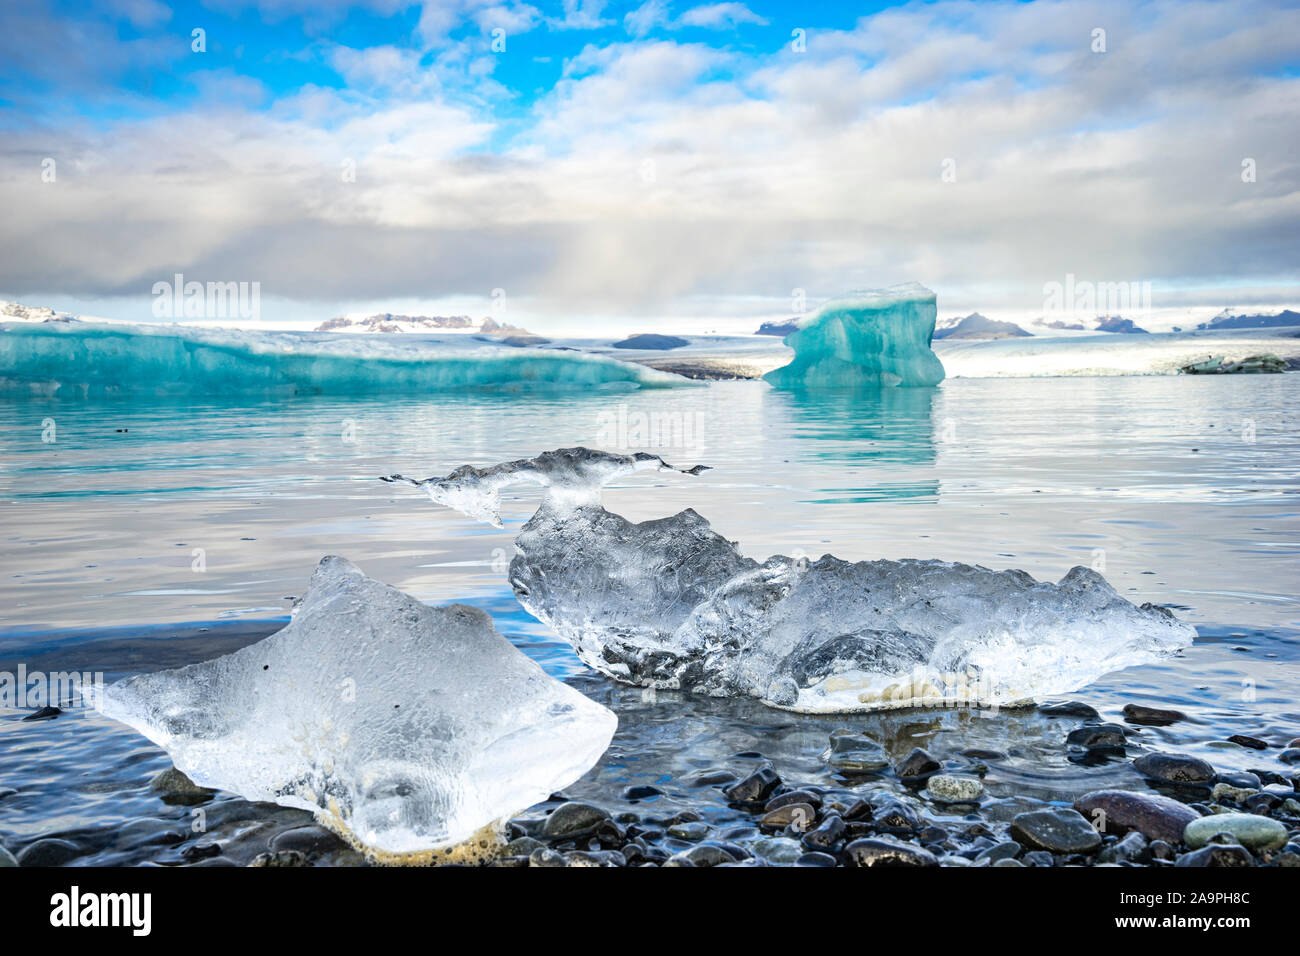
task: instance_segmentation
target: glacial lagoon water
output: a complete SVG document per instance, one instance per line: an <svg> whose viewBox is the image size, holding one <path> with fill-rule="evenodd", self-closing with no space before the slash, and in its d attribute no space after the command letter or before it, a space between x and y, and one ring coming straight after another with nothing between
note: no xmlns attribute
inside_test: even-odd
<svg viewBox="0 0 1300 956"><path fill-rule="evenodd" d="M939 557L1056 580L1075 564L1098 568L1129 601L1165 604L1198 630L1197 642L1177 658L1108 675L1073 695L1114 720L1129 701L1177 707L1191 719L1167 727L1132 728L1131 756L1151 748L1201 755L1220 769L1281 768L1272 756L1225 742L1230 733L1248 733L1280 744L1300 734L1300 482L1298 478L1300 375L950 380L933 389L818 394L779 391L754 380L665 390L358 399L303 398L261 402L0 400L0 579L4 584L0 670L102 672L107 680L222 654L279 628L322 555L334 553L429 603L469 602L492 614L498 628L547 670L619 713L620 726L609 752L567 795L642 814L694 809L734 840L752 839L752 820L692 775L716 767L739 772L765 759L787 780L853 789L907 791L890 775L845 780L820 758L832 730L869 732L897 758L921 745L957 770L971 766L970 748L1005 751L1006 758L986 763L987 816L1009 815L1036 800L1062 802L1101 786L1144 787L1127 759L1078 763L1063 742L1074 723L1028 711L914 710L873 715L809 716L773 710L759 703L623 687L585 669L565 643L520 609L504 577L514 535L536 506L537 490L522 486L505 493L504 529L492 529L375 478L381 474L434 475L464 463L489 464L570 445L655 452L675 464L713 466L701 476L644 474L605 489L605 507L637 521L693 508L758 560L775 553L867 558ZM52 721L22 721L31 710L0 708L0 842L15 851L41 836L67 835L83 849L78 864L179 862L192 808L163 801L148 782L170 762L148 740L92 711L73 707ZM207 832L233 860L266 829L305 821L305 814L220 794L207 805ZM622 791L646 783L663 794L632 804Z"/></svg>

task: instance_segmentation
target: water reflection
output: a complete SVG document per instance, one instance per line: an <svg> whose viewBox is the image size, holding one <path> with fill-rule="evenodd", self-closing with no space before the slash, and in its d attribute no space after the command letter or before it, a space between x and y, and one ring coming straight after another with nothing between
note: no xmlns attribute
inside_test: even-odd
<svg viewBox="0 0 1300 956"><path fill-rule="evenodd" d="M763 397L765 415L782 422L795 441L801 462L858 466L900 466L933 465L936 455L936 426L934 420L935 388L884 388L855 390L769 390ZM939 479L913 472L890 479L891 471L873 469L868 483L855 487L836 486L817 490L826 493L809 501L826 504L870 503L906 499L936 499L939 492Z"/></svg>

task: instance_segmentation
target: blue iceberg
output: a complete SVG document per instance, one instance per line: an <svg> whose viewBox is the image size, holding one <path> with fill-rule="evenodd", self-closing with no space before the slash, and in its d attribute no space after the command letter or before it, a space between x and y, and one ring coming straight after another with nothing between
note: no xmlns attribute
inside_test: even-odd
<svg viewBox="0 0 1300 956"><path fill-rule="evenodd" d="M796 352L792 363L767 373L764 378L774 386L788 388L924 387L937 385L945 376L943 365L930 347L937 315L936 294L918 283L906 283L884 289L857 291L832 299L797 323L798 328L783 339Z"/></svg>
<svg viewBox="0 0 1300 956"><path fill-rule="evenodd" d="M315 395L420 394L431 391L467 389L646 388L693 384L681 377L606 357L559 349L521 349L475 341L467 336L383 336L117 324L0 323L0 394L83 396L259 393L284 396Z"/></svg>

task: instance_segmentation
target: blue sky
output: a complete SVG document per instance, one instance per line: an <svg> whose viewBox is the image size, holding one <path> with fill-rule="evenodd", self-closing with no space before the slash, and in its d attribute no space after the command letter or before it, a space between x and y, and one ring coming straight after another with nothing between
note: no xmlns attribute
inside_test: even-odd
<svg viewBox="0 0 1300 956"><path fill-rule="evenodd" d="M1164 308L1295 304L1300 170L1294 147L1300 123L1300 21L1293 3L1082 0L884 4L429 0L187 0L9 0L0 10L0 297L128 317L138 314L153 282L179 271L199 279L261 281L264 297L295 317L375 308L478 311L499 288L532 320L611 317L644 324L781 315L797 288L814 301L850 288L916 280L934 287L953 310L1033 313L1045 286L1069 274L1094 282L1151 281ZM203 29L205 50L194 52L192 30Z"/></svg>

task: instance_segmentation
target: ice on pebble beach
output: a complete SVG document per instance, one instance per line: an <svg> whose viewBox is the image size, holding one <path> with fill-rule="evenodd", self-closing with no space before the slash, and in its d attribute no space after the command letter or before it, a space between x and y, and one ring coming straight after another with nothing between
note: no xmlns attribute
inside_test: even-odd
<svg viewBox="0 0 1300 956"><path fill-rule="evenodd" d="M846 562L828 554L816 561L774 555L761 563L745 556L693 510L636 524L601 507L598 488L614 478L648 469L698 473L702 468L678 469L651 455L624 456L574 447L484 469L466 467L416 484L436 501L499 524L499 489L517 480L547 487L540 508L519 532L509 574L516 597L527 610L570 642L586 664L620 681L660 688L676 688L718 696L748 695L775 706L803 712L840 712L935 704L996 705L1070 692L1114 670L1155 661L1191 644L1196 632L1162 607L1130 604L1093 570L1075 566L1056 584L1036 580L1021 570L1002 571L938 560Z"/></svg>
<svg viewBox="0 0 1300 956"><path fill-rule="evenodd" d="M944 379L944 367L930 347L937 315L936 294L916 282L875 290L855 292L831 299L809 315L798 320L796 330L785 337L784 343L796 351L792 362L768 373L763 377L774 386L792 388L924 387L937 385Z"/></svg>
<svg viewBox="0 0 1300 956"><path fill-rule="evenodd" d="M131 677L107 687L95 703L104 714L130 725L168 752L177 768L201 785L309 811L379 858L397 862L435 861L482 832L581 777L606 750L618 721L613 713L548 675L495 630L488 614L467 605L432 607L367 576L342 557L323 558L290 623L274 635L228 655L186 667Z"/></svg>

